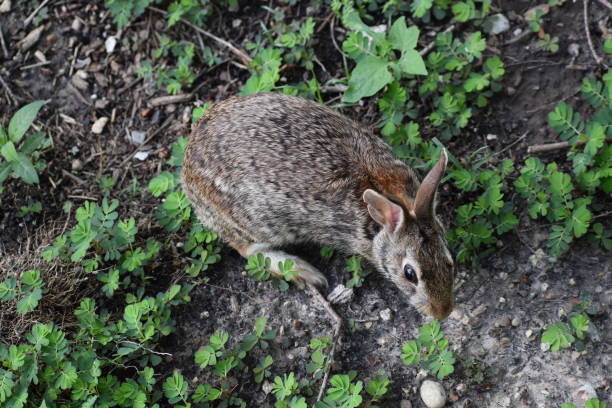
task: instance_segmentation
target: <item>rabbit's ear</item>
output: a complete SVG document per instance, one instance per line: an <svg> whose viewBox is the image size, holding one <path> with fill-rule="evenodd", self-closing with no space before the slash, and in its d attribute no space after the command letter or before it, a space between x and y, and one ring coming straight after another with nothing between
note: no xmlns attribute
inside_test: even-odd
<svg viewBox="0 0 612 408"><path fill-rule="evenodd" d="M370 189L366 189L363 195L363 199L367 204L368 212L375 221L392 232L396 231L401 225L404 219L404 211L400 206L392 202L382 195Z"/></svg>
<svg viewBox="0 0 612 408"><path fill-rule="evenodd" d="M432 219L434 214L434 208L435 194L440 181L444 174L447 165L448 157L445 149L442 149L439 160L433 168L429 172L423 180L417 192L414 204L414 213L418 221L427 221Z"/></svg>

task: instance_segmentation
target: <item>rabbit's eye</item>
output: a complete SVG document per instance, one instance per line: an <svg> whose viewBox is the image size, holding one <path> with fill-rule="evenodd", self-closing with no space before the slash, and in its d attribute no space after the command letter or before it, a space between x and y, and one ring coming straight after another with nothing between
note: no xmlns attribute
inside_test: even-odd
<svg viewBox="0 0 612 408"><path fill-rule="evenodd" d="M404 267L404 275L406 279L416 285L418 283L418 279L413 267L407 264Z"/></svg>

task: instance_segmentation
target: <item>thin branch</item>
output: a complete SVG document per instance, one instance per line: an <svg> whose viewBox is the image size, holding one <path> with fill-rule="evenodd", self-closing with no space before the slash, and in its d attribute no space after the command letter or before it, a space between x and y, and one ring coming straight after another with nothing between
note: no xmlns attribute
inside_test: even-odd
<svg viewBox="0 0 612 408"><path fill-rule="evenodd" d="M588 19L588 0L583 0L583 15L584 27L587 38L588 45L590 49L591 53L593 57L597 63L604 66L608 69L610 68L604 63L602 58L598 55L594 48L590 33Z"/></svg>
<svg viewBox="0 0 612 408"><path fill-rule="evenodd" d="M229 42L209 32L204 30L197 26L186 20L181 18L179 21L184 24L190 27L201 34L210 38L229 49L233 53L240 58L244 65L248 66L252 60L250 56L245 52L241 50ZM165 11L152 6L147 7L151 10L166 16L169 14Z"/></svg>
<svg viewBox="0 0 612 408"><path fill-rule="evenodd" d="M541 153L564 149L568 148L572 146L581 146L587 143L583 140L577 140L573 145L566 141L546 144L534 145L529 146L526 152L530 154L533 153ZM612 141L612 138L607 138L606 141L608 142Z"/></svg>

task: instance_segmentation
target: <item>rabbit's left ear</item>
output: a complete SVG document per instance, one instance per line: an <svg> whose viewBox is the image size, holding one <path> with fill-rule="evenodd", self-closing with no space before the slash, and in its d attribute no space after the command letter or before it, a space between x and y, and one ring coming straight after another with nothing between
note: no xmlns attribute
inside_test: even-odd
<svg viewBox="0 0 612 408"><path fill-rule="evenodd" d="M417 192L414 203L414 211L417 221L422 221L427 222L432 220L434 215L434 211L435 195L439 184L444 174L447 165L448 157L445 149L442 149L439 160L433 168L429 172L423 180Z"/></svg>
<svg viewBox="0 0 612 408"><path fill-rule="evenodd" d="M364 202L366 202L368 211L370 215L376 222L384 227L391 232L395 232L402 224L404 220L404 212L402 208L388 199L384 196L371 189L366 189L363 195Z"/></svg>

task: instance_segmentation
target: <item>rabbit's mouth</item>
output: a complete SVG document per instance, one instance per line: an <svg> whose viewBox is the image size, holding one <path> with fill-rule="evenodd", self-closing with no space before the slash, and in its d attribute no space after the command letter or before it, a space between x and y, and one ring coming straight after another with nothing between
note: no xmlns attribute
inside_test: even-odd
<svg viewBox="0 0 612 408"><path fill-rule="evenodd" d="M451 296L450 300L446 302L439 302L435 301L433 302L417 289L410 299L410 303L422 314L430 316L440 320L445 318L452 312L454 305L453 297Z"/></svg>

